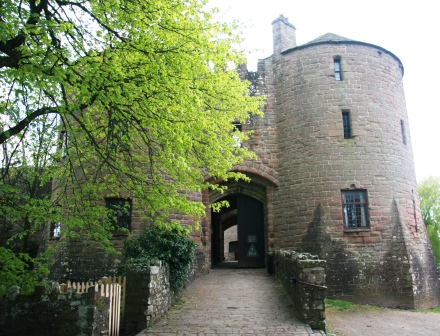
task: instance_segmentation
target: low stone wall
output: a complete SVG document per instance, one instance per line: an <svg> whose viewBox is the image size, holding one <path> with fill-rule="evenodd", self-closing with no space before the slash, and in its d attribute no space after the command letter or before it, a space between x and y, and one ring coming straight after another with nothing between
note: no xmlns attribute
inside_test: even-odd
<svg viewBox="0 0 440 336"><path fill-rule="evenodd" d="M172 299L172 294L170 289L169 276L169 268L158 261L157 266L148 266L133 268L129 270L127 274L126 301L125 315L123 319L122 328L124 335L133 335L152 324L165 314L171 305Z"/></svg>
<svg viewBox="0 0 440 336"><path fill-rule="evenodd" d="M168 310L173 302L174 296L170 289L169 274L169 267L164 265L162 262L158 262L156 266L148 266L133 268L127 271L126 305L125 314L121 328L124 335L133 335L149 326L161 318ZM194 261L189 265L187 283L190 283L207 272L205 265L205 256L204 252L196 249Z"/></svg>
<svg viewBox="0 0 440 336"><path fill-rule="evenodd" d="M45 335L50 336L98 335L107 331L109 302L109 298L102 297L91 288L88 293L80 294L73 293L63 294L54 293L41 295L41 292L32 296L13 295L14 299L0 298L0 336L7 335L15 336L22 335ZM159 261L157 265L135 267L128 270L126 275L127 279L124 316L121 316L121 333L125 335L133 335L155 322L166 313L172 304L173 296L170 289L169 274L169 268ZM204 252L196 249L195 258L188 271L188 282L192 282L196 278L207 272L205 265L205 257ZM98 277L102 277L102 272Z"/></svg>
<svg viewBox="0 0 440 336"><path fill-rule="evenodd" d="M0 336L7 336L38 335L52 336L103 335L108 333L108 321L109 303L110 299L106 297L101 297L100 293L95 293L94 288L90 288L88 293L79 294L71 293L60 294L55 291L50 294L41 294L44 290L38 290L32 295L16 295L13 293L7 297L0 298ZM17 291L17 286L13 286L12 292Z"/></svg>
<svg viewBox="0 0 440 336"><path fill-rule="evenodd" d="M325 278L326 260L319 260L317 256L314 256L308 253L298 253L292 250L286 249L273 251L274 271L293 303L298 316L302 322L309 324L312 328L325 330Z"/></svg>

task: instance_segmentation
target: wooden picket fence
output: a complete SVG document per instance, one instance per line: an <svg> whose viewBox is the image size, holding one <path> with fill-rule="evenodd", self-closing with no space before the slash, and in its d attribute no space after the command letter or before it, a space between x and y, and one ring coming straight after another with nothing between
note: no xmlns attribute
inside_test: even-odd
<svg viewBox="0 0 440 336"><path fill-rule="evenodd" d="M60 284L60 292L67 292L70 287L76 293L87 293L89 288L94 287L96 292L100 292L101 296L110 297L109 324L109 336L119 336L119 329L120 317L124 318L125 310L126 277L115 277L104 277L96 282L76 282L66 281L66 284Z"/></svg>

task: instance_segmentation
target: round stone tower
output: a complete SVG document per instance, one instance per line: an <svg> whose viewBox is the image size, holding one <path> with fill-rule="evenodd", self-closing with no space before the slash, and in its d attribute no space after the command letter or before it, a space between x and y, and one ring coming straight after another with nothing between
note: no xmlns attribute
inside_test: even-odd
<svg viewBox="0 0 440 336"><path fill-rule="evenodd" d="M438 305L438 283L436 275L436 266L420 211L402 79L404 70L401 61L393 54L382 47L345 38L329 33L303 45L296 46L294 27L282 16L273 22L274 40L274 54L259 63L259 76L265 79L268 102L265 113L276 116L278 172L279 186L273 196L273 221L268 228L273 248L288 247L317 254L328 262L327 272L328 296L398 307L432 307Z"/></svg>

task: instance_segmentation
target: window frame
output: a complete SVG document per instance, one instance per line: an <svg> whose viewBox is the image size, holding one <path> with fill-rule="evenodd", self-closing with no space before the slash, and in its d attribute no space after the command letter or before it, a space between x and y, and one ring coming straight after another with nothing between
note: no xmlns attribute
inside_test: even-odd
<svg viewBox="0 0 440 336"><path fill-rule="evenodd" d="M233 124L235 128L232 135L236 142L233 146L236 148L241 148L243 145L238 135L234 135L235 132L242 132L243 128L243 127L242 123L238 122L234 122L231 124Z"/></svg>
<svg viewBox="0 0 440 336"><path fill-rule="evenodd" d="M341 57L339 56L335 56L334 55L333 60L334 77L336 81L342 81L342 74L341 61Z"/></svg>
<svg viewBox="0 0 440 336"><path fill-rule="evenodd" d="M52 239L59 239L61 235L61 222L58 217L57 220L53 221L50 222L50 227L49 238ZM61 205L57 204L56 203L55 208L52 212L54 215L58 215L57 217L61 215L62 213L62 209Z"/></svg>
<svg viewBox="0 0 440 336"><path fill-rule="evenodd" d="M343 133L344 139L352 139L352 134L351 115L350 110L342 110L342 115L343 129Z"/></svg>
<svg viewBox="0 0 440 336"><path fill-rule="evenodd" d="M58 222L51 222L50 231L50 238L53 239L58 239L60 238L61 226L61 222L57 221Z"/></svg>
<svg viewBox="0 0 440 336"><path fill-rule="evenodd" d="M66 158L68 154L68 141L69 143L68 133L66 130L62 130L60 133L60 145L59 145L61 157L64 158Z"/></svg>
<svg viewBox="0 0 440 336"><path fill-rule="evenodd" d="M368 209L368 193L366 189L348 189L344 190L341 190L341 205L343 221L343 225L344 231L363 230L371 231L370 225ZM346 202L346 196L344 199L344 194L348 194L350 193L362 193L363 195L364 201L356 201L355 195L351 196L353 201L349 202ZM352 218L350 219L351 223L346 223L349 221L348 214L345 210L349 208L350 204L353 208L351 215ZM358 221L358 217L360 214L360 221ZM363 214L361 213L363 208Z"/></svg>
<svg viewBox="0 0 440 336"><path fill-rule="evenodd" d="M402 141L404 145L407 145L407 140L405 127L405 123L403 119L401 119L400 122L401 131L402 137Z"/></svg>
<svg viewBox="0 0 440 336"><path fill-rule="evenodd" d="M114 229L114 233L121 233L120 229L125 229L131 232L132 210L132 199L128 198L112 197L108 197L110 198L105 198L105 205L107 210L107 214L108 218L107 219L109 223ZM123 206L125 207L128 202L128 208L125 216L121 216L122 210L117 208ZM123 218L126 217L124 221L126 221L126 225L121 225L121 218ZM115 211L119 212L115 215L112 215L111 211ZM114 204L119 202L120 204ZM122 202L125 204L120 203ZM116 221L115 219L116 216Z"/></svg>

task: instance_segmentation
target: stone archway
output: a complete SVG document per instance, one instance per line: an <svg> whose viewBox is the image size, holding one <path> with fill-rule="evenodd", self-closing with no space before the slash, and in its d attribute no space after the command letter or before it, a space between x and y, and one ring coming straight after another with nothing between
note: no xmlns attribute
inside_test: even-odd
<svg viewBox="0 0 440 336"><path fill-rule="evenodd" d="M211 241L210 248L212 266L225 260L225 253L228 246L224 244L224 232L237 224L237 245L232 247L234 254L237 254L237 259L239 267L265 267L265 254L270 248L270 241L269 237L271 233L269 222L270 214L267 200L273 191L273 184L260 176L251 176L252 182L237 181L221 183L229 188L222 194L212 190L209 194L209 204L223 200L228 201L230 206L222 209L220 213L211 212L209 216L211 220Z"/></svg>

